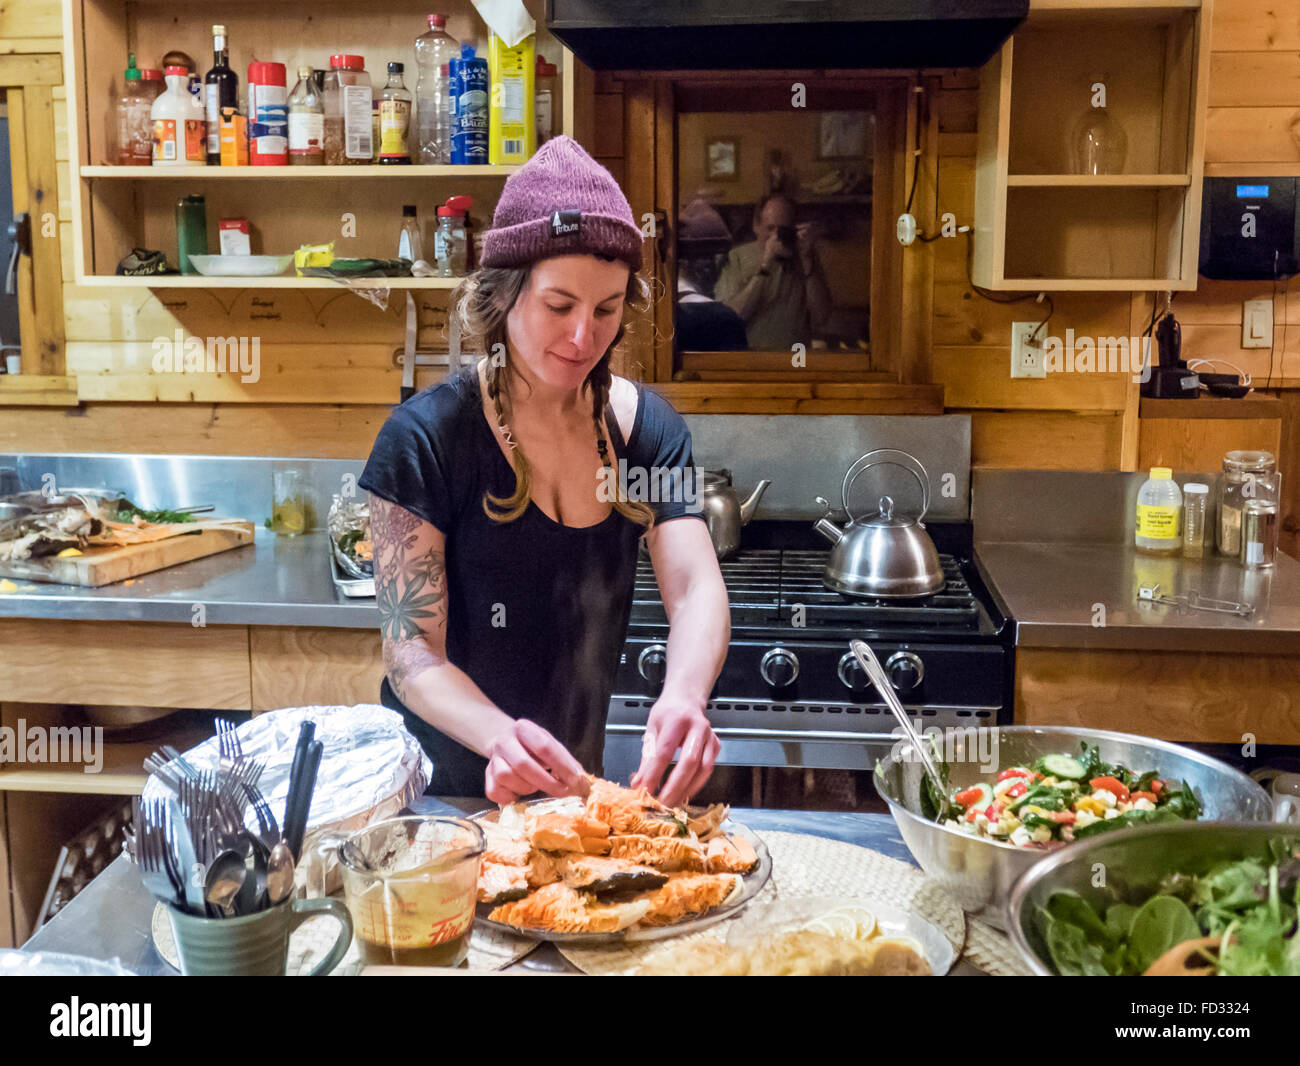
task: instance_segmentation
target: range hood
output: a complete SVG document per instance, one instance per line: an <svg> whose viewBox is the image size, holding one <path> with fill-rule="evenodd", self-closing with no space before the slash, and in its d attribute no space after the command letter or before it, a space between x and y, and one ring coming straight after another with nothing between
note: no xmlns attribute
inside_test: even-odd
<svg viewBox="0 0 1300 1066"><path fill-rule="evenodd" d="M601 70L811 69L965 67L985 64L1028 14L1030 0L546 0L547 27L586 65Z"/></svg>

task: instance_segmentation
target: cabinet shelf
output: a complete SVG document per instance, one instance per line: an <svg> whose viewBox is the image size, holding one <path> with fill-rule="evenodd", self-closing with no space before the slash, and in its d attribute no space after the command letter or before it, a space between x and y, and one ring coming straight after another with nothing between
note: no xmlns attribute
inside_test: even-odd
<svg viewBox="0 0 1300 1066"><path fill-rule="evenodd" d="M980 72L972 280L991 290L1095 291L1184 290L1196 288L1209 56L1210 0L1144 4L1095 0L1057 0L1032 5L1029 18ZM1123 133L1126 144L1122 162L1129 172L1094 175L1074 173L1076 146L1089 127L1101 122Z"/></svg>
<svg viewBox="0 0 1300 1066"><path fill-rule="evenodd" d="M1091 188L1137 188L1160 187L1187 187L1191 182L1191 175L1187 173L1175 174L1113 174L1097 175L1075 174L1008 174L1006 182L1008 187L1043 188L1068 187Z"/></svg>
<svg viewBox="0 0 1300 1066"><path fill-rule="evenodd" d="M88 275L78 280L78 284L95 287L126 287L151 289L172 288L219 289L332 289L356 288L360 289L447 290L453 289L464 279L460 277L444 278L439 277L427 278L395 277L391 278L361 278L344 281L327 278L284 276L250 277L208 277L196 275L118 276L114 275Z"/></svg>
<svg viewBox="0 0 1300 1066"><path fill-rule="evenodd" d="M197 180L256 181L268 179L341 180L382 178L397 179L424 178L469 179L475 178L490 179L507 177L520 168L512 165L419 165L397 166L373 164L352 166L306 166L176 167L85 165L80 168L82 178L169 181L182 180L188 182Z"/></svg>

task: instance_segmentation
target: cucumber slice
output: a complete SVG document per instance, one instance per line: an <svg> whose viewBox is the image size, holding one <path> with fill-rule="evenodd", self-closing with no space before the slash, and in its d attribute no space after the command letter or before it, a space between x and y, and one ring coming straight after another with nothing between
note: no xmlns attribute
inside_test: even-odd
<svg viewBox="0 0 1300 1066"><path fill-rule="evenodd" d="M1041 761L1044 771L1056 777L1074 780L1082 779L1086 772L1085 766L1077 759L1071 756L1063 754L1050 754L1043 757Z"/></svg>

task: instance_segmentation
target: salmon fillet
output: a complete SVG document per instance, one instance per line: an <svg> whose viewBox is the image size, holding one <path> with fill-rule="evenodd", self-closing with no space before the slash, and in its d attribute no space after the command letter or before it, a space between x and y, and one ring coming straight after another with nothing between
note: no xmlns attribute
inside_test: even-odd
<svg viewBox="0 0 1300 1066"><path fill-rule="evenodd" d="M679 837L655 837L643 835L616 835L610 837L610 857L624 859L667 872L704 870L704 855L702 846L692 839Z"/></svg>
<svg viewBox="0 0 1300 1066"><path fill-rule="evenodd" d="M701 914L725 902L738 888L741 882L740 876L733 874L681 873L670 877L664 886L636 897L649 902L649 909L642 920L645 925L667 925L681 920L687 916Z"/></svg>
<svg viewBox="0 0 1300 1066"><path fill-rule="evenodd" d="M602 779L593 779L586 801L586 813L597 821L608 825L614 834L632 834L653 836L681 834L685 824L675 820L672 811L656 799L644 788L633 790Z"/></svg>
<svg viewBox="0 0 1300 1066"><path fill-rule="evenodd" d="M719 835L708 841L705 847L705 867L709 873L747 873L757 865L758 857L752 846L743 837Z"/></svg>
<svg viewBox="0 0 1300 1066"><path fill-rule="evenodd" d="M491 920L526 929L536 929L554 932L615 932L636 923L647 913L651 903L646 899L616 904L602 904L560 882L539 889L524 899L499 905L488 915Z"/></svg>
<svg viewBox="0 0 1300 1066"><path fill-rule="evenodd" d="M480 902L499 903L524 898L530 890L525 866L506 865L484 861L480 868L477 891L477 897Z"/></svg>
<svg viewBox="0 0 1300 1066"><path fill-rule="evenodd" d="M579 856L570 854L560 857L556 862L565 883L574 889L596 893L633 889L653 889L665 884L669 876L652 868L620 859L603 858L587 855Z"/></svg>

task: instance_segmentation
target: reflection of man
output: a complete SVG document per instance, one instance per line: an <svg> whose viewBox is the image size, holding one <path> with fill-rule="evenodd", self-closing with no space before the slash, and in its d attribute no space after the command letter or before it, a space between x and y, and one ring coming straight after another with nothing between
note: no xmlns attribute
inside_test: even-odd
<svg viewBox="0 0 1300 1066"><path fill-rule="evenodd" d="M678 351L727 351L744 350L748 347L743 320L734 310L714 298L720 260L731 248L731 235L722 217L703 199L695 199L684 208L678 218L677 243L678 271L675 334Z"/></svg>
<svg viewBox="0 0 1300 1066"><path fill-rule="evenodd" d="M757 207L753 226L757 239L732 250L718 282L716 297L737 312L745 323L750 348L760 350L788 350L794 343L808 344L813 334L823 326L830 307L830 296L816 252L811 223L795 224L797 206L788 196L777 194L764 198Z"/></svg>

